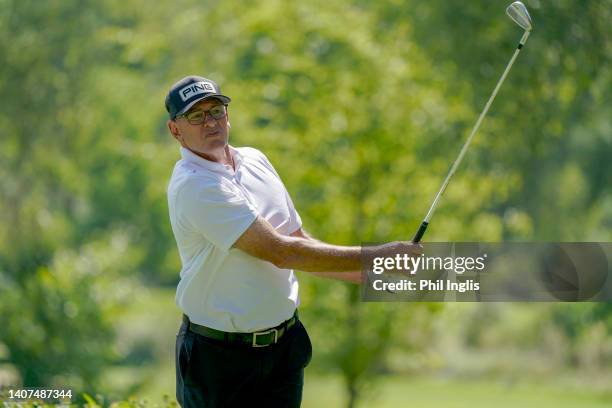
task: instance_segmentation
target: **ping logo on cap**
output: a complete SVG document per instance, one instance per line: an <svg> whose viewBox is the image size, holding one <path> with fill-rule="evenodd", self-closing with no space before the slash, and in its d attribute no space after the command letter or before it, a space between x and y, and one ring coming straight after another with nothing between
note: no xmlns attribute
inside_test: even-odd
<svg viewBox="0 0 612 408"><path fill-rule="evenodd" d="M199 82L193 83L184 87L180 89L179 94L183 102L192 97L199 94L208 93L216 93L214 85L210 82L201 81Z"/></svg>

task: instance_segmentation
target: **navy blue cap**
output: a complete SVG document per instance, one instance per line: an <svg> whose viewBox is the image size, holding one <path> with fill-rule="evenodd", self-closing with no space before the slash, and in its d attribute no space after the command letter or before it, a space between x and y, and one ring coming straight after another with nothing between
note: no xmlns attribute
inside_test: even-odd
<svg viewBox="0 0 612 408"><path fill-rule="evenodd" d="M174 120L177 116L186 112L196 103L202 100L209 99L217 99L224 104L228 104L231 100L228 96L222 95L219 86L212 80L198 76L187 76L174 84L170 89L165 100L165 105L171 119Z"/></svg>

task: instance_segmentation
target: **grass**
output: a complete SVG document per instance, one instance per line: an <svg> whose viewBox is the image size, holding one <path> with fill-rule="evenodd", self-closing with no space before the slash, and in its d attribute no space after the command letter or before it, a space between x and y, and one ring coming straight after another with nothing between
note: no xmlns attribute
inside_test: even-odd
<svg viewBox="0 0 612 408"><path fill-rule="evenodd" d="M512 408L544 408L548 407L561 408L603 408L612 406L612 394L603 392L595 393L589 390L564 389L553 385L541 385L524 383L512 384L482 380L468 381L453 379L438 379L429 377L416 379L409 379L398 376L391 376L381 381L374 391L374 395L366 397L359 406L364 407L390 408L405 407L434 408L477 408L481 407ZM303 401L303 408L329 407L346 407L346 401L339 377L315 377L307 379Z"/></svg>
<svg viewBox="0 0 612 408"><path fill-rule="evenodd" d="M383 379L373 393L361 401L358 407L395 408L408 407L431 408L517 408L609 408L612 404L612 394L561 388L553 385L540 385L524 383L514 384L482 380L469 381L428 378L410 379L395 376L391 376ZM347 406L339 376L314 376L307 376L302 407L307 408L332 408ZM164 400L162 391L173 390L173 384L165 383L162 388L152 392L151 396L141 395L128 401L115 402L110 406L114 408L177 407L172 396ZM88 396L89 407L109 406L106 404L98 405ZM34 408L34 404L24 404L23 407Z"/></svg>

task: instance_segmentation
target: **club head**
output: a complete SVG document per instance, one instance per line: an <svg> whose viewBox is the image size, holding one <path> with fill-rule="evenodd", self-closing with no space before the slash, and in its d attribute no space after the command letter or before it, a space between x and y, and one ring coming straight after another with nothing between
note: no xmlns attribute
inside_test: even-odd
<svg viewBox="0 0 612 408"><path fill-rule="evenodd" d="M516 1L509 5L506 10L506 14L515 22L525 30L530 31L532 30L532 22L529 14L524 4L520 1Z"/></svg>

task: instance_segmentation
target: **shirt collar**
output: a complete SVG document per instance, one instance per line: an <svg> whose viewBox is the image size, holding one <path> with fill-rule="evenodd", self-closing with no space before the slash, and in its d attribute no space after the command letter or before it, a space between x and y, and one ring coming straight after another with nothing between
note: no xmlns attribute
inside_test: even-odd
<svg viewBox="0 0 612 408"><path fill-rule="evenodd" d="M234 173L234 169L230 165L226 165L219 163L207 160L197 155L190 150L184 147L180 147L180 151L182 159L195 164L206 169L217 172L226 173ZM243 159L238 150L230 146L229 148L235 164L236 170L237 171L242 163Z"/></svg>

